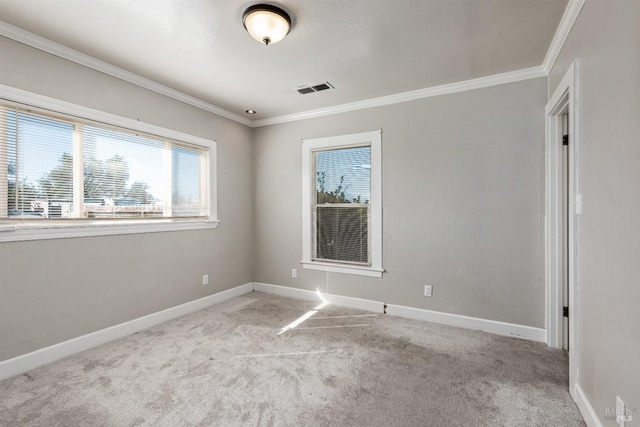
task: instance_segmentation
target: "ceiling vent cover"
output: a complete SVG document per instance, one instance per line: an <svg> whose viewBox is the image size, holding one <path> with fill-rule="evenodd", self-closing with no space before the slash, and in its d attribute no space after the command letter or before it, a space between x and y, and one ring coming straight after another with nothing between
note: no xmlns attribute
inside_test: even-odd
<svg viewBox="0 0 640 427"><path fill-rule="evenodd" d="M313 93L316 91L311 87L303 87L297 89L300 94L306 94Z"/></svg>
<svg viewBox="0 0 640 427"><path fill-rule="evenodd" d="M333 85L332 85L328 82L325 82L317 84L308 86L298 87L297 90L300 94L307 94L321 91L329 89L335 89Z"/></svg>

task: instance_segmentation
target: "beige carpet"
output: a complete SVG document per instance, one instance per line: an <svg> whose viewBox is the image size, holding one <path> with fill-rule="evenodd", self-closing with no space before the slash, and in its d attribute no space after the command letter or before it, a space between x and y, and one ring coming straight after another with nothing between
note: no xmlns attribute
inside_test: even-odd
<svg viewBox="0 0 640 427"><path fill-rule="evenodd" d="M566 353L532 342L334 306L318 307L317 303L300 301L254 292L20 375L0 383L0 426L180 426L184 425L223 426L578 426L585 425L567 390L568 368ZM284 328L305 314L312 315L294 328Z"/></svg>

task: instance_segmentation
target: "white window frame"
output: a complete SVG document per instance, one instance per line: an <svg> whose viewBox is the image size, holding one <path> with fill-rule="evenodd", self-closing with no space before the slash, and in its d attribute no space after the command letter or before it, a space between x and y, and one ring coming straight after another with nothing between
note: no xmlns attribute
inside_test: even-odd
<svg viewBox="0 0 640 427"><path fill-rule="evenodd" d="M211 229L217 227L219 222L217 214L216 163L216 141L202 138L150 124L85 107L0 84L0 99L21 104L29 105L36 108L77 117L181 142L206 148L208 154L201 164L203 188L201 196L208 196L208 211L206 216L198 218L139 219L135 220L94 221L85 219L61 223L57 221L29 221L10 223L0 222L0 243L6 242L65 238L175 231Z"/></svg>
<svg viewBox="0 0 640 427"><path fill-rule="evenodd" d="M302 268L330 272L350 274L381 278L384 271L382 264L382 187L381 130L330 137L303 140L302 149L302 244ZM371 266L352 265L338 262L319 261L313 260L314 234L314 217L312 208L316 191L316 182L313 152L324 149L337 149L343 147L356 146L364 144L370 145L371 151L371 191L369 228Z"/></svg>

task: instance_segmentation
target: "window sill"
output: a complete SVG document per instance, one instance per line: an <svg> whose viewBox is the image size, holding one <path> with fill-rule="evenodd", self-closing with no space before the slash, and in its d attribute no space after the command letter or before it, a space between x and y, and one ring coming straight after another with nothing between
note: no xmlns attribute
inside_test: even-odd
<svg viewBox="0 0 640 427"><path fill-rule="evenodd" d="M116 223L103 221L82 221L66 224L48 224L41 222L30 224L21 223L17 224L4 223L0 225L0 243L9 242L52 239L132 234L211 229L217 227L219 220L209 220L200 219L176 220L171 219L161 220L147 221L120 221Z"/></svg>
<svg viewBox="0 0 640 427"><path fill-rule="evenodd" d="M380 278L382 277L384 270L379 268L355 266L309 261L302 261L303 268L308 269L322 271L357 275Z"/></svg>

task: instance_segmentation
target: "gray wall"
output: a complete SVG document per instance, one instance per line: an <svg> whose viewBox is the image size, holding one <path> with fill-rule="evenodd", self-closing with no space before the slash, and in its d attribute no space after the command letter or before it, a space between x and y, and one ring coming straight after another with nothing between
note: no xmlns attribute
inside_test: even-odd
<svg viewBox="0 0 640 427"><path fill-rule="evenodd" d="M326 292L433 310L544 328L544 108L547 90L545 77L483 89L255 129L256 220L255 281ZM301 139L330 136L381 129L383 133L383 260L386 271L382 280L301 269ZM425 298L422 291L425 284L433 285L433 298ZM298 278L291 278L291 268L298 268Z"/></svg>
<svg viewBox="0 0 640 427"><path fill-rule="evenodd" d="M579 192L583 193L584 213L578 219L577 277L578 363L578 382L604 425L616 426L615 420L606 417L605 409L615 409L615 395L621 396L630 410L634 409L632 426L640 417L640 224L638 214L640 210L640 79L639 53L640 49L640 3L636 0L587 1L578 18L550 75L549 93L554 90L572 61L577 60L578 74L578 176Z"/></svg>
<svg viewBox="0 0 640 427"><path fill-rule="evenodd" d="M252 162L253 156L252 132L249 128L163 96L4 38L0 37L0 83L51 97L217 141L218 191L218 212L221 224L213 230L51 240L0 244L0 361L252 281L253 203L254 182ZM201 286L202 274L209 274L209 286Z"/></svg>

